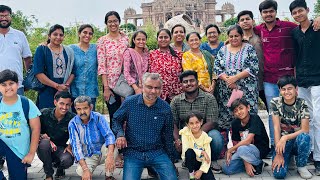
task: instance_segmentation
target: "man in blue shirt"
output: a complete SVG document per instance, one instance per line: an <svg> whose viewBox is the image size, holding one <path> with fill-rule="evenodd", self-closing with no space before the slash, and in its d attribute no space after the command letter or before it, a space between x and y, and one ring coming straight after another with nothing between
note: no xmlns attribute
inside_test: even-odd
<svg viewBox="0 0 320 180"><path fill-rule="evenodd" d="M169 104L159 98L162 87L162 80L159 74L155 73L145 73L143 77L143 85L142 94L127 97L121 106L113 116L113 130L117 138L116 144L119 149L124 148L124 159L123 180L140 180L143 169L145 166L152 167L157 172L161 180L176 180L177 178L173 162L174 158L173 133L173 116ZM123 124L126 120L126 130L123 129Z"/></svg>
<svg viewBox="0 0 320 180"><path fill-rule="evenodd" d="M93 172L98 165L105 163L106 179L113 179L112 174L114 170L115 164L114 158L116 157L114 147L115 149L115 139L114 135L109 127L108 123L104 116L97 112L92 111L93 105L90 97L86 96L80 96L75 99L74 103L77 114L70 122L68 127L69 131L70 142L75 159L79 164L76 170L77 174L83 178L81 179L91 180Z"/></svg>

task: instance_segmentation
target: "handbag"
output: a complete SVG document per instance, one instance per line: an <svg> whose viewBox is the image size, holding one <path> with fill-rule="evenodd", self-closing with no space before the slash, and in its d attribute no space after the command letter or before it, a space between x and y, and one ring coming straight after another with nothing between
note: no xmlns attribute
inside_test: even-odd
<svg viewBox="0 0 320 180"><path fill-rule="evenodd" d="M133 95L134 94L134 90L133 89L127 82L123 74L123 72L119 77L119 78L115 86L112 90L113 90L113 92L122 97L126 97L130 95Z"/></svg>
<svg viewBox="0 0 320 180"><path fill-rule="evenodd" d="M40 82L37 78L34 72L33 63L29 66L29 68L26 72L26 74L24 78L22 83L25 89L31 89L36 91L40 91L44 89L45 87L45 85ZM44 45L43 47L42 47L46 58L46 53Z"/></svg>
<svg viewBox="0 0 320 180"><path fill-rule="evenodd" d="M227 107L231 107L231 105L233 102L234 101L237 99L238 99L242 98L243 94L243 91L242 91L238 89L234 89L233 88L232 93L228 101L227 106Z"/></svg>

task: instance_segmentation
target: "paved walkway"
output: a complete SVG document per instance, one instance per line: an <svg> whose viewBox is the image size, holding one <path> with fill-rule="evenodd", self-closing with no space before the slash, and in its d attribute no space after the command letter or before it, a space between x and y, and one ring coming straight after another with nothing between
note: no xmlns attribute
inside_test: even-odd
<svg viewBox="0 0 320 180"><path fill-rule="evenodd" d="M261 175L250 178L246 173L242 173L230 176L222 174L215 174L215 178L218 180L245 180L249 179L264 180L270 180L275 179L272 177L271 164L271 160L264 160L270 165L266 167L265 166L264 171ZM41 161L36 156L30 168L28 168L28 179L37 180L42 180L46 177L43 171L43 165ZM75 171L77 165L73 165L73 166L66 170L66 176L63 180L76 180L81 179L77 175ZM99 165L96 169L93 174L93 180L100 180L104 179L104 165ZM180 175L179 180L188 180L188 170L181 168L181 162L176 163ZM297 174L296 170L291 170L287 176L286 180L301 180L300 176ZM268 133L268 117L266 111L260 111L259 115L263 121ZM116 169L114 176L117 180L122 180L122 169ZM153 179L148 176L146 169L145 168L142 175L142 179ZM315 171L313 164L307 167L313 175ZM5 165L3 173L8 177L7 169ZM320 180L320 176L313 176L312 180ZM222 164L224 160L219 160L219 163Z"/></svg>

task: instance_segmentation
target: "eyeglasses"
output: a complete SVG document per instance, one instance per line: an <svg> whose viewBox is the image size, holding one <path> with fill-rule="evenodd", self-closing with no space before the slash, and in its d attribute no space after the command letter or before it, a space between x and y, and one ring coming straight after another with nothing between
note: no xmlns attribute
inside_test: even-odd
<svg viewBox="0 0 320 180"><path fill-rule="evenodd" d="M11 18L11 15L9 14L5 14L7 15L0 15L0 19L9 18Z"/></svg>
<svg viewBox="0 0 320 180"><path fill-rule="evenodd" d="M218 32L207 32L207 35L213 35L218 34Z"/></svg>
<svg viewBox="0 0 320 180"><path fill-rule="evenodd" d="M107 21L108 24L112 24L112 23L116 24L120 21L117 19L113 20L111 20Z"/></svg>

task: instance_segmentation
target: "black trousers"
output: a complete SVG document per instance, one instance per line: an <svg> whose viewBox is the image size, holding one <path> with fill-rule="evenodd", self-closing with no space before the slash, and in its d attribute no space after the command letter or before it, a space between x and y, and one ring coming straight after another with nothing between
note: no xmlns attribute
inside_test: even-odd
<svg viewBox="0 0 320 180"><path fill-rule="evenodd" d="M202 163L196 160L196 155L193 149L188 149L185 153L185 164L189 171L189 173L199 170ZM207 173L203 173L200 179L203 180L215 180L215 178L210 168Z"/></svg>
<svg viewBox="0 0 320 180"><path fill-rule="evenodd" d="M57 146L57 150L52 152L52 149L50 144L50 140L47 139L43 139L39 142L39 146L37 152L39 159L43 162L43 166L45 174L48 176L52 176L54 172L52 163L55 162L58 164L58 169L66 169L72 166L74 162L74 157L68 152L63 153L63 152L65 148L61 146Z"/></svg>

